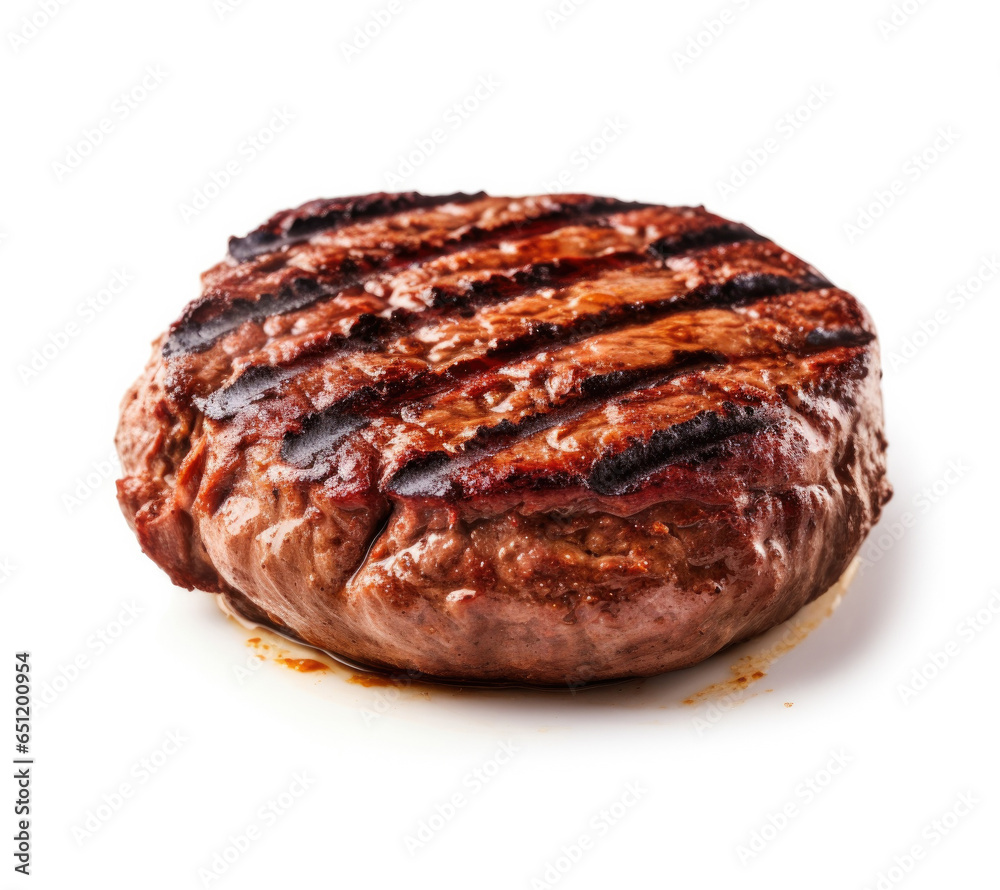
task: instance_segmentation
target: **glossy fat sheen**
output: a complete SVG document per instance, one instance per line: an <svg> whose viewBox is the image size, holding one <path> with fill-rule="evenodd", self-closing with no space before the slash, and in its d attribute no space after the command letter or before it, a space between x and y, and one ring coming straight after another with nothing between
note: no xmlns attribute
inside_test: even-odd
<svg viewBox="0 0 1000 890"><path fill-rule="evenodd" d="M370 665L456 679L561 684L646 675L690 665L781 622L832 585L846 569L891 493L885 477L878 352L871 321L857 301L775 244L699 208L650 207L579 195L515 199L463 196L377 195L313 203L277 216L245 239L233 239L230 258L204 275L205 293L157 343L146 371L125 398L117 441L124 469L118 498L144 549L181 586L225 593L239 609L320 647Z"/></svg>

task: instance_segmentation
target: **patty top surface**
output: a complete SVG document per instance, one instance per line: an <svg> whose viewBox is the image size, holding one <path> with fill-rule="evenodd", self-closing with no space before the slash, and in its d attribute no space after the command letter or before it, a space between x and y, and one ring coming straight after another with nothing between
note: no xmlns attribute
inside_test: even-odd
<svg viewBox="0 0 1000 890"><path fill-rule="evenodd" d="M748 488L747 479L728 480L718 466L751 467L759 485L785 484L794 463L820 460L808 431L832 424L849 425L878 360L872 322L858 302L801 260L751 230L696 207L662 207L575 194L512 198L459 194L435 198L407 192L315 201L279 214L243 238L231 238L228 258L203 276L204 291L161 340L145 387L157 390L156 411L171 417L154 431L120 441L126 465L157 450L156 471L126 483L122 504L156 512L166 491L183 510L218 511L240 477L250 476L261 489L311 488L339 508L384 510L397 503L445 505L457 513L483 515L517 506L522 511L604 510L624 516L664 499L686 497L722 504ZM174 580L196 586L199 579L176 570Z"/></svg>

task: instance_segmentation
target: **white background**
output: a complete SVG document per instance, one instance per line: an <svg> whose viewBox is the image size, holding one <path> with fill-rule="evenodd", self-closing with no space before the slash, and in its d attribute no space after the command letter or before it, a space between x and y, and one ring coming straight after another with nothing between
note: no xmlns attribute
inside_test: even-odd
<svg viewBox="0 0 1000 890"><path fill-rule="evenodd" d="M1 697L12 708L14 651L31 650L35 680L32 878L15 875L5 839L0 887L744 887L887 888L987 887L993 879L1000 778L996 755L997 621L996 283L984 262L997 259L997 5L983 0L909 0L890 30L891 0L647 3L588 0L559 21L549 3L401 0L384 31L356 53L344 49L381 3L70 1L49 18L38 1L8 0L0 13L2 114L0 229L3 489L0 534L3 657L11 670ZM222 257L229 234L243 234L275 211L311 198L407 188L522 194L542 191L564 171L567 189L663 203L704 203L771 236L864 300L880 328L894 498L874 536L869 562L837 612L741 700L684 707L679 700L729 671L730 653L691 673L582 695L391 691L291 671L269 659L241 681L249 634L220 616L209 597L176 589L140 551L116 508L110 450L121 395L147 359L149 343L198 292L198 273ZM259 835L220 878L198 879L251 826ZM405 176L386 178L438 126L445 138ZM278 818L260 815L300 774L310 785ZM449 111L484 79L495 84L467 120ZM732 171L771 139L764 164L739 181ZM517 752L477 789L501 742ZM567 871L562 850L584 835L591 845ZM916 670L937 675L915 696L903 692ZM439 827L420 850L406 849L424 822ZM116 295L98 295L121 269L130 283ZM436 813L457 792L466 802L449 820ZM604 817L636 782L639 800ZM12 805L2 804L3 838L13 834ZM124 630L116 621L126 603L140 612ZM236 171L222 188L211 183L232 161ZM835 777L823 772L835 755L846 763ZM781 125L812 94L814 108ZM10 723L0 754L14 757ZM793 807L780 831L768 818ZM756 831L769 842L747 857ZM111 810L123 782L132 794ZM108 118L99 145L90 132ZM964 304L957 286L978 292Z"/></svg>

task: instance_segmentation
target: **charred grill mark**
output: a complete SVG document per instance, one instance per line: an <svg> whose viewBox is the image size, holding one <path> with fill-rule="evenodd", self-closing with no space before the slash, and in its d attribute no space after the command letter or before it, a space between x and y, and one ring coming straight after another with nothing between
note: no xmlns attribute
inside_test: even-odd
<svg viewBox="0 0 1000 890"><path fill-rule="evenodd" d="M268 393L273 391L292 375L290 370L273 366L255 366L247 369L228 387L215 391L207 399L196 400L196 404L209 419L220 420L231 417Z"/></svg>
<svg viewBox="0 0 1000 890"><path fill-rule="evenodd" d="M370 313L361 313L351 326L347 339L360 345L376 346L385 340L398 326L390 319Z"/></svg>
<svg viewBox="0 0 1000 890"><path fill-rule="evenodd" d="M305 468L315 463L317 458L330 451L350 435L363 427L368 421L364 416L343 411L336 413L326 412L308 416L303 422L301 431L297 435L290 432L285 434L282 449L282 457L288 463L294 466ZM317 443L322 443L322 447L316 448Z"/></svg>
<svg viewBox="0 0 1000 890"><path fill-rule="evenodd" d="M249 321L261 322L271 316L289 314L334 297L353 287L362 287L377 275L436 260L473 247L493 246L511 238L526 238L550 234L568 225L585 223L595 224L607 216L652 206L606 198L591 198L584 202L560 204L531 217L490 227L473 226L438 243L421 246L399 245L387 255L348 258L342 262L336 275L325 281L302 277L294 279L289 285L254 299L239 298L229 301L205 298L195 303L172 328L162 350L164 357L203 351L223 336Z"/></svg>
<svg viewBox="0 0 1000 890"><path fill-rule="evenodd" d="M826 350L841 347L855 347L869 345L875 338L875 334L860 328L841 327L833 329L816 328L809 332L805 339L805 344L818 350Z"/></svg>
<svg viewBox="0 0 1000 890"><path fill-rule="evenodd" d="M832 286L826 279L811 273L806 273L799 278L769 274L744 273L724 282L697 289L699 302L696 308L714 308L722 306L734 307L768 297L786 295L805 290L809 290Z"/></svg>
<svg viewBox="0 0 1000 890"><path fill-rule="evenodd" d="M487 197L483 191L475 194L458 193L430 197L417 192L397 194L379 193L348 198L323 200L306 205L307 210L291 211L279 214L257 229L243 237L231 237L229 243L229 254L238 261L243 262L307 239L318 232L337 228L364 220L370 220L412 210L441 206L451 203L467 203Z"/></svg>
<svg viewBox="0 0 1000 890"><path fill-rule="evenodd" d="M454 485L450 478L453 460L444 452L433 452L410 461L394 474L389 485L390 491L403 498L422 497L444 497L451 493Z"/></svg>
<svg viewBox="0 0 1000 890"><path fill-rule="evenodd" d="M666 429L655 431L648 440L635 443L619 453L599 459L591 470L587 484L590 489L604 496L620 496L634 492L652 475L670 465L681 462L699 462L709 459L724 442L737 435L757 432L773 424L762 409L727 403L725 415L706 410L689 420Z"/></svg>
<svg viewBox="0 0 1000 890"><path fill-rule="evenodd" d="M335 296L359 280L356 276L344 278L339 284L322 284L316 280L303 277L294 279L287 285L272 293L262 294L257 300L241 299L233 300L222 314L202 319L199 310L210 311L214 304L206 302L197 305L192 313L175 324L162 349L163 356L168 357L184 353L200 352L206 349L221 337L249 321L262 321L271 315L284 314L306 308L323 298Z"/></svg>
<svg viewBox="0 0 1000 890"><path fill-rule="evenodd" d="M470 360L437 373L429 371L405 381L398 381L381 386L370 386L316 414L307 416L301 431L286 434L282 458L296 466L308 466L331 447L330 439L322 434L323 424L313 426L309 418L327 415L334 418L350 413L370 414L390 410L403 402L413 403L454 387L463 380L524 358L552 345L564 346L584 340L596 334L635 324L646 324L670 314L690 309L732 306L765 298L797 292L804 289L802 281L780 276L747 274L738 276L725 283L706 286L653 303L619 305L564 326L545 324L534 326L527 334L487 349L481 359ZM810 287L814 286L813 276L806 274ZM288 445L295 441L294 452Z"/></svg>
<svg viewBox="0 0 1000 890"><path fill-rule="evenodd" d="M761 241L765 239L753 230L743 224L727 222L723 224L709 226L705 228L671 234L651 243L646 251L656 259L664 259L688 252L744 241Z"/></svg>

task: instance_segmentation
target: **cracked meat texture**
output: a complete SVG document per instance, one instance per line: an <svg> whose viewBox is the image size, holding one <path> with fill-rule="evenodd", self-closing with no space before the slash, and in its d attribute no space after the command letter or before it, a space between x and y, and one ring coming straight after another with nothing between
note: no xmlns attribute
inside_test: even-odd
<svg viewBox="0 0 1000 890"><path fill-rule="evenodd" d="M117 441L125 474L118 484L119 502L143 549L181 586L221 593L241 612L319 647L371 666L451 679L553 685L648 675L689 665L776 625L832 585L846 569L892 492L886 480L878 347L871 319L857 300L773 242L700 208L661 207L574 194L499 199L481 194L431 197L407 193L316 201L277 215L247 237L231 240L229 257L203 276L203 294L155 344L149 365L124 400Z"/></svg>

